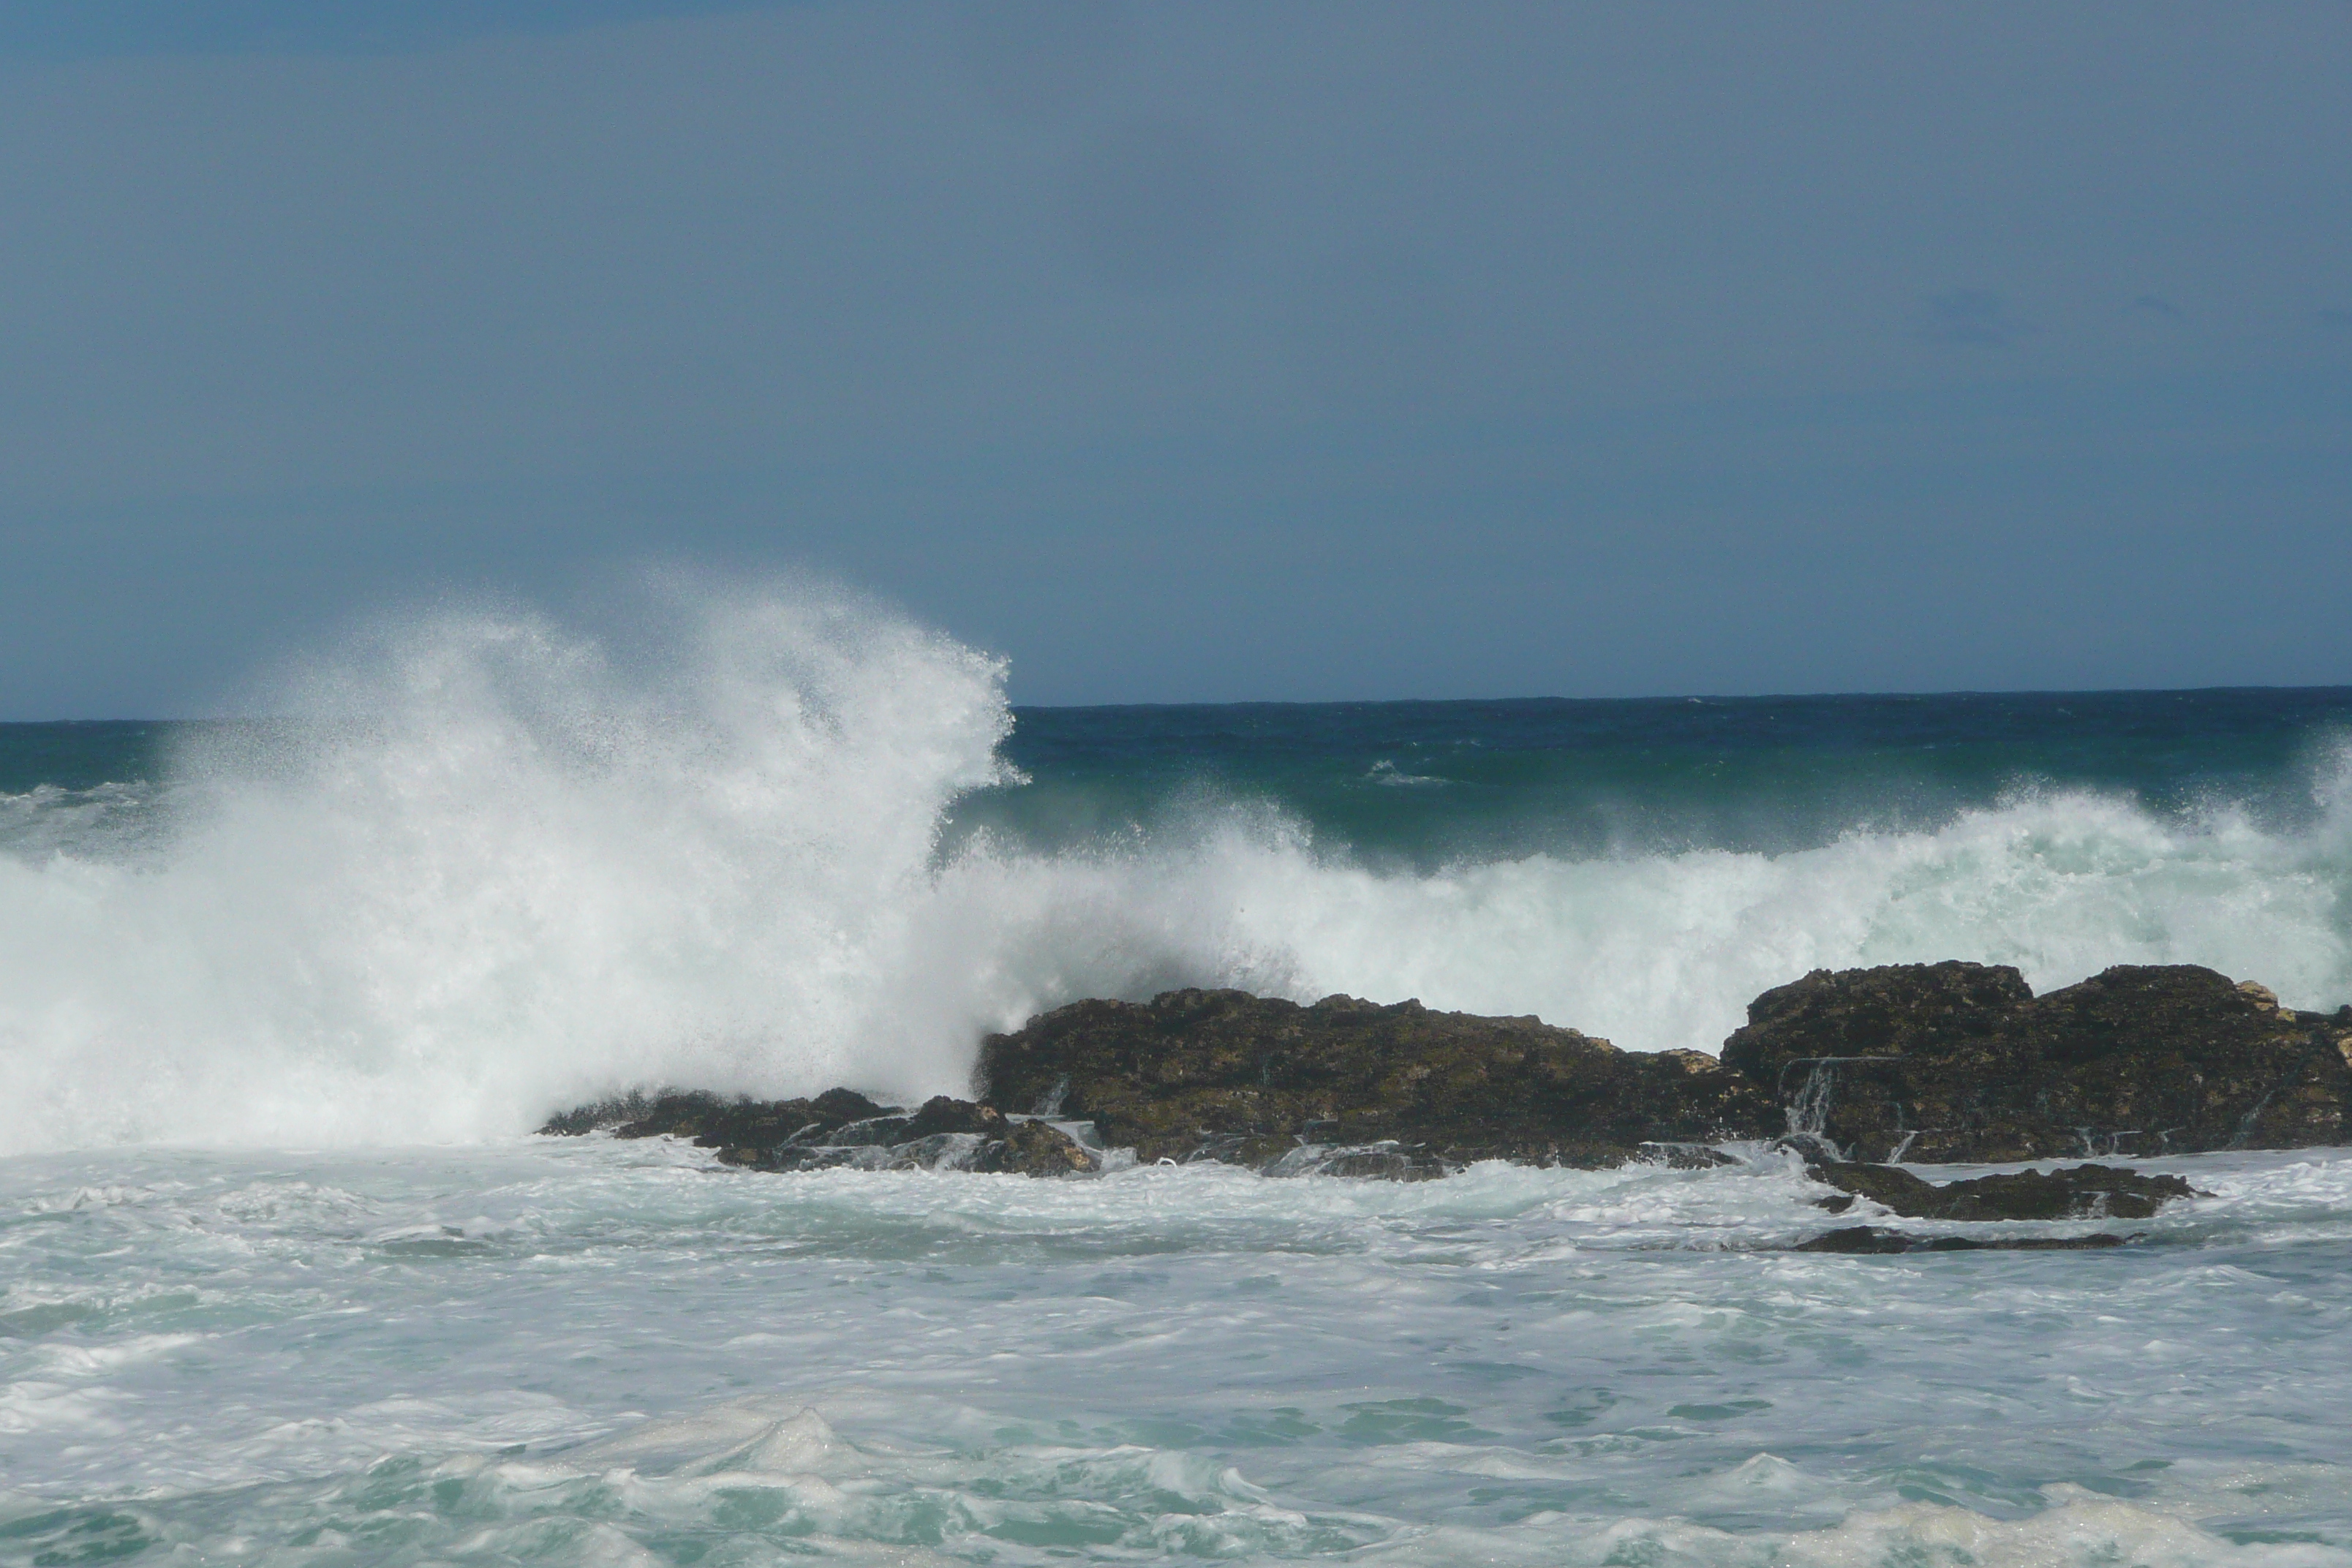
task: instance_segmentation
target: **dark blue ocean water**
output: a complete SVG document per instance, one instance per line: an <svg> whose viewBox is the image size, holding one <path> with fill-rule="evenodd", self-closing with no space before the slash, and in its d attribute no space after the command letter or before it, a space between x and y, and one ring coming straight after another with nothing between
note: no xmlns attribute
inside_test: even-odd
<svg viewBox="0 0 2352 1568"><path fill-rule="evenodd" d="M1823 844L1848 831L1918 831L2030 792L2095 790L2168 818L2231 804L2271 831L2294 832L2324 807L2337 752L2352 740L2352 687L2112 692L1019 708L1003 752L1028 782L970 794L955 805L943 836L950 850L982 827L1034 850L1052 850L1169 826L1201 811L1258 803L1303 825L1318 844L1378 862L1433 863L1543 853L1571 856L1710 847L1772 853ZM172 772L174 755L223 727L166 721L0 724L0 794L157 784Z"/></svg>
<svg viewBox="0 0 2352 1568"><path fill-rule="evenodd" d="M2027 790L2083 788L2118 794L2167 816L2234 801L2279 829L2307 821L2315 808L2312 779L2352 732L2352 688L2125 692L1231 705L1019 710L1006 753L1033 782L966 801L959 821L988 824L1034 845L1067 843L1182 809L1203 795L1266 801L1306 822L1318 840L1374 858L1439 859L1709 847L1768 852L1816 845L1849 830L1926 827Z"/></svg>

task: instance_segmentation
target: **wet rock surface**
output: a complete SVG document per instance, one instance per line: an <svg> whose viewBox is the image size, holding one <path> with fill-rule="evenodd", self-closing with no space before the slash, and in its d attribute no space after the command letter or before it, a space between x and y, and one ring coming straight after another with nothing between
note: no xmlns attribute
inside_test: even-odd
<svg viewBox="0 0 2352 1568"><path fill-rule="evenodd" d="M1817 1162L1808 1165L1808 1174L1839 1190L1843 1198L1821 1199L1818 1205L1843 1214L1856 1197L1866 1198L1905 1217L1969 1221L2039 1221L2152 1217L2166 1202L2200 1195L2184 1177L2090 1163L2047 1172L2028 1171L1935 1184L1896 1165Z"/></svg>
<svg viewBox="0 0 2352 1568"><path fill-rule="evenodd" d="M1837 1229L1797 1245L1792 1250L1810 1253L1869 1254L1999 1250L2097 1250L2123 1246L2138 1239L2137 1236L2101 1234L2068 1237L1974 1237L1952 1236L1920 1237L1873 1226L1858 1226Z"/></svg>
<svg viewBox="0 0 2352 1568"><path fill-rule="evenodd" d="M1015 1123L1002 1142L992 1145L976 1168L991 1172L1037 1176L1059 1176L1087 1173L1099 1169L1100 1160L1066 1131L1047 1121L1033 1120Z"/></svg>
<svg viewBox="0 0 2352 1568"><path fill-rule="evenodd" d="M1723 1048L1723 1063L1785 1108L1789 1131L1814 1139L1822 1152L1866 1162L2000 1163L2082 1155L2158 1154L2339 1144L2352 1132L2352 1007L2327 1016L2283 1008L2266 989L2194 966L2122 966L2037 998L2013 968L1957 963L1814 973L1760 995Z"/></svg>
<svg viewBox="0 0 2352 1568"><path fill-rule="evenodd" d="M1414 1001L1386 1006L1335 995L1308 1006L1234 990L1167 992L1148 1004L1092 1000L1060 1008L983 1043L978 1078L984 1098L1000 1107L1046 1110L1093 1120L1108 1143L1133 1147L1140 1160L1217 1160L1270 1169L1307 1157L1393 1173L1429 1173L1484 1157L1600 1167L1643 1157L1644 1144L1703 1145L1748 1134L1779 1119L1777 1105L1748 1080L1698 1052L1625 1053L1604 1041L1528 1017L1506 1018L1434 1012Z"/></svg>
<svg viewBox="0 0 2352 1568"><path fill-rule="evenodd" d="M721 1163L764 1171L799 1171L845 1167L874 1170L953 1169L1042 1175L1080 1173L1100 1169L1101 1157L1064 1128L1029 1118L1009 1118L992 1107L939 1095L911 1111L886 1107L854 1090L836 1089L812 1099L767 1101L697 1092L628 1097L572 1110L541 1126L542 1134L572 1135L604 1130L624 1140L668 1135L716 1152Z"/></svg>
<svg viewBox="0 0 2352 1568"><path fill-rule="evenodd" d="M813 1099L770 1101L724 1097L704 1091L632 1095L582 1107L550 1119L539 1131L544 1134L568 1135L606 1129L624 1140L668 1135L687 1139L702 1147L782 1144L799 1135L828 1132L889 1115L888 1109L855 1091L836 1088Z"/></svg>
<svg viewBox="0 0 2352 1568"><path fill-rule="evenodd" d="M1487 1017L1332 996L1309 1005L1230 990L1169 992L1147 1003L1086 1000L984 1041L971 1101L940 1095L909 1110L841 1088L807 1100L761 1101L689 1092L634 1096L557 1116L541 1131L688 1138L728 1163L759 1170L945 1168L1066 1175L1100 1170L1108 1158L1227 1163L1281 1175L1317 1173L1419 1181L1485 1158L1593 1167L1643 1162L1687 1169L1732 1161L1716 1144L1775 1140L1803 1153L1832 1214L1866 1200L1901 1216L1944 1221L2136 1219L2194 1193L2187 1181L2096 1163L1935 1184L1896 1162L1987 1163L2328 1144L2352 1141L2352 1007L2326 1016L2283 1008L2266 989L2194 966L2122 966L2038 998L2013 968L1958 963L1816 973L1760 995L1718 1059L1691 1051L1643 1055L1529 1017Z"/></svg>

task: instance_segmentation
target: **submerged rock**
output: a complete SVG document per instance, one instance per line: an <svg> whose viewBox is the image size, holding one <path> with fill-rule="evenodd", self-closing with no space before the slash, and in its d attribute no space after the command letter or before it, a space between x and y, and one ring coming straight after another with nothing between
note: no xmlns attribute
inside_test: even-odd
<svg viewBox="0 0 2352 1568"><path fill-rule="evenodd" d="M983 1043L978 1076L983 1097L1003 1107L1052 1107L1095 1121L1107 1142L1133 1147L1142 1161L1218 1159L1269 1169L1304 1148L1385 1152L1349 1157L1364 1173L1403 1174L1490 1157L1597 1167L1639 1157L1644 1144L1701 1144L1752 1131L1776 1117L1776 1106L1749 1081L1696 1051L1643 1055L1535 1019L1433 1012L1415 1001L1385 1006L1337 995L1307 1006L1234 990L1167 992L1148 1004L1089 1000L1057 1009Z"/></svg>
<svg viewBox="0 0 2352 1568"><path fill-rule="evenodd" d="M1748 1023L1726 1040L1721 1060L1783 1107L1790 1134L1811 1140L1818 1152L1868 1162L1997 1163L2074 1154L2165 1153L2341 1143L2352 1135L2352 1007L2329 1016L2282 1008L2267 989L2195 966L2122 966L2037 998L2012 967L1955 963L1815 973L1751 1003Z"/></svg>

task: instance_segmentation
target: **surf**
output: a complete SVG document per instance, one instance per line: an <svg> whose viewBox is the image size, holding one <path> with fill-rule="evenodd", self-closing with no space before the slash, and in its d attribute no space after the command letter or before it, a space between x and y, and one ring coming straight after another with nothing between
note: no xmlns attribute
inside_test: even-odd
<svg viewBox="0 0 2352 1568"><path fill-rule="evenodd" d="M0 1153L131 1143L311 1146L480 1141L520 1134L560 1108L645 1085L681 1085L780 1098L846 1083L907 1101L964 1090L980 1038L1068 1000L1223 984L1307 1001L1335 992L1484 1013L1536 1015L1638 1049L1717 1048L1753 995L1813 968L1960 958L2015 964L2042 990L2118 963L2195 963L2266 982L2292 1006L2352 1001L2352 767L2323 747L2305 769L2303 810L2281 813L2222 796L2164 810L2128 792L2032 783L1892 826L1880 815L1769 848L1702 842L1495 848L1415 862L1360 844L1281 789L1203 773L1138 805L1132 780L1053 784L1087 803L1083 831L1042 835L970 805L1043 790L1012 763L1004 663L888 608L833 589L772 584L668 585L623 621L579 625L525 605L465 605L383 621L255 689L268 722L189 730L153 786L18 792L0 806ZM1417 803L1464 795L1402 761Z"/></svg>

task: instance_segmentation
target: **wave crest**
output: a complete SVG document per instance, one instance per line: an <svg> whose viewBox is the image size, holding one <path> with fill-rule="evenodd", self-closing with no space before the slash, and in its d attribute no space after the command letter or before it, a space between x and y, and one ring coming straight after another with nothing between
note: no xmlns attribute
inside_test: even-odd
<svg viewBox="0 0 2352 1568"><path fill-rule="evenodd" d="M1200 801L1178 825L1053 854L982 833L943 854L941 824L961 793L1013 779L997 753L1011 723L1001 664L891 614L836 595L775 590L678 593L633 653L525 612L446 612L380 632L286 685L287 722L219 735L184 761L165 831L141 855L106 854L77 826L13 834L0 867L0 1152L126 1142L293 1143L457 1141L520 1132L558 1107L646 1082L791 1095L842 1082L903 1096L961 1089L979 1036L1068 999L1221 983L1307 999L1334 991L1491 1013L1532 1013L1640 1048L1716 1047L1756 993L1815 967L1961 957L2014 963L2041 989L2120 962L2196 962L2269 983L2292 1005L2331 1006L2352 996L2352 769L2324 769L2314 826L2273 832L2225 806L2183 822L2095 793L2026 794L1921 832L1864 832L1783 855L1705 850L1573 859L1538 855L1421 872L1372 870L1267 805ZM23 815L68 807L15 796Z"/></svg>

